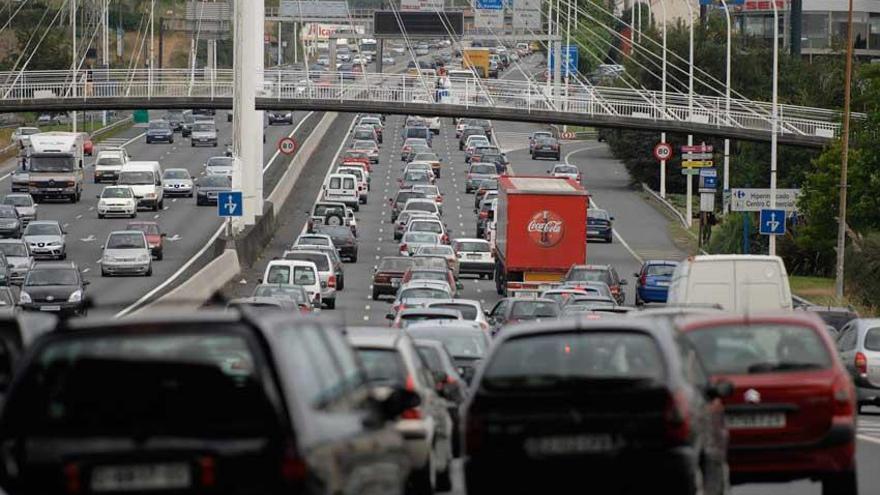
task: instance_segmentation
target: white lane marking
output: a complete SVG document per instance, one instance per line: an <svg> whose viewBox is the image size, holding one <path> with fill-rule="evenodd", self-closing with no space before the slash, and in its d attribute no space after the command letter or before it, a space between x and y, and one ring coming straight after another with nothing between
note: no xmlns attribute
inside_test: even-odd
<svg viewBox="0 0 880 495"><path fill-rule="evenodd" d="M79 215L78 216L77 214L76 219L80 219L84 216L81 214Z"/></svg>
<svg viewBox="0 0 880 495"><path fill-rule="evenodd" d="M868 435L858 434L857 437L861 440L880 445L880 439L869 436Z"/></svg>
<svg viewBox="0 0 880 495"><path fill-rule="evenodd" d="M82 271L82 273L88 273L90 270L90 268L84 268Z"/></svg>
<svg viewBox="0 0 880 495"><path fill-rule="evenodd" d="M62 226L65 230L69 225L69 223L66 223Z"/></svg>
<svg viewBox="0 0 880 495"><path fill-rule="evenodd" d="M176 235L167 238L166 240L170 242L174 242L178 241L183 238L178 234L174 234Z"/></svg>
<svg viewBox="0 0 880 495"><path fill-rule="evenodd" d="M154 219L158 219L160 216L161 215L157 214L153 216Z"/></svg>
<svg viewBox="0 0 880 495"><path fill-rule="evenodd" d="M369 321L369 317L368 315L364 315L363 318L364 321Z"/></svg>
<svg viewBox="0 0 880 495"><path fill-rule="evenodd" d="M314 114L314 112L310 112L305 115L288 135L287 138L292 138L295 134L309 117ZM263 171L265 173L267 169L271 167L276 159L280 154L280 150L276 150L270 159L268 163L264 166Z"/></svg>
<svg viewBox="0 0 880 495"><path fill-rule="evenodd" d="M89 236L85 238L81 238L80 241L88 243L88 242L92 242L96 240L95 236L92 234L89 235Z"/></svg>
<svg viewBox="0 0 880 495"><path fill-rule="evenodd" d="M635 252L619 233L616 229L612 229L613 234L624 248L628 251L635 260L641 264L644 264L644 259ZM569 158L575 154L586 151L603 147L600 145L594 145L572 151L565 155L565 163L570 166ZM593 199L590 195L590 206L594 208L599 208L598 204Z"/></svg>

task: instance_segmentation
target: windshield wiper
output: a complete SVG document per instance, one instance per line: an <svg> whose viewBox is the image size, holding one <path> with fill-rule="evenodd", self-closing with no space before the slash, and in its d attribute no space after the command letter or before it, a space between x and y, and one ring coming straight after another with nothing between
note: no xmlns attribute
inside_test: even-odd
<svg viewBox="0 0 880 495"><path fill-rule="evenodd" d="M823 366L817 363L803 362L783 362L777 363L764 362L752 364L747 369L748 374L757 373L763 373L777 371L789 371L798 370L819 369L823 367Z"/></svg>

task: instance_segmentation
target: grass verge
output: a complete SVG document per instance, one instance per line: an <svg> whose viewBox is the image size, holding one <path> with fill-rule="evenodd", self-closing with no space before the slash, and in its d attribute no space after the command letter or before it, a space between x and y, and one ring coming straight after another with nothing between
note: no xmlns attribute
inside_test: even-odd
<svg viewBox="0 0 880 495"><path fill-rule="evenodd" d="M846 296L842 299L835 297L835 279L826 277L800 276L790 276L789 279L791 290L793 294L808 300L818 305L827 306L850 306L856 309L862 317L878 315L878 308L865 305L857 302Z"/></svg>

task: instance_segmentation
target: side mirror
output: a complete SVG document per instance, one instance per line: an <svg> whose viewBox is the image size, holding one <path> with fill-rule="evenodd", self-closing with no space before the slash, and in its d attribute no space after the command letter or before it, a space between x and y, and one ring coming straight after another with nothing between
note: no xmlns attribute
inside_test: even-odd
<svg viewBox="0 0 880 495"><path fill-rule="evenodd" d="M638 273L633 273L634 278L638 279L639 277L640 279L640 274Z"/></svg>
<svg viewBox="0 0 880 495"><path fill-rule="evenodd" d="M609 220L614 221L615 219L615 217L612 216L608 218L611 219Z"/></svg>
<svg viewBox="0 0 880 495"><path fill-rule="evenodd" d="M386 313L385 318L388 320L394 320L395 318L395 314L392 312L388 312L390 313Z"/></svg>
<svg viewBox="0 0 880 495"><path fill-rule="evenodd" d="M624 285L628 285L628 281L624 279L622 279L618 282L623 286Z"/></svg>
<svg viewBox="0 0 880 495"><path fill-rule="evenodd" d="M491 314L489 310L483 310L484 316L488 317L486 318L491 318Z"/></svg>
<svg viewBox="0 0 880 495"><path fill-rule="evenodd" d="M83 280L82 283L83 286L87 286L91 284L92 283L88 280Z"/></svg>
<svg viewBox="0 0 880 495"><path fill-rule="evenodd" d="M734 393L734 387L731 382L724 380L720 380L707 386L705 392L706 397L711 400L729 397Z"/></svg>
<svg viewBox="0 0 880 495"><path fill-rule="evenodd" d="M461 290L465 288L464 287L461 281L456 281L456 288L457 290Z"/></svg>
<svg viewBox="0 0 880 495"><path fill-rule="evenodd" d="M100 199L101 197L101 196L99 193L97 196L96 194L96 199Z"/></svg>
<svg viewBox="0 0 880 495"><path fill-rule="evenodd" d="M165 237L167 237L167 233L160 233L160 236L164 238Z"/></svg>
<svg viewBox="0 0 880 495"><path fill-rule="evenodd" d="M262 284L263 283L263 279L262 278L258 278L257 281L258 284Z"/></svg>

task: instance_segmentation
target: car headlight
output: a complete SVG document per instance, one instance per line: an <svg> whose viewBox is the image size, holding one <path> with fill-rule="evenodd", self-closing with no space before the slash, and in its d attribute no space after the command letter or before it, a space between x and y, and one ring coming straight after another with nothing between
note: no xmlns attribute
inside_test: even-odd
<svg viewBox="0 0 880 495"><path fill-rule="evenodd" d="M81 302L83 294L82 290L76 290L76 291L72 293L68 300L68 302L74 303Z"/></svg>
<svg viewBox="0 0 880 495"><path fill-rule="evenodd" d="M107 254L105 254L102 259L104 263L105 262L111 262L111 263L116 261L116 258L111 255Z"/></svg>
<svg viewBox="0 0 880 495"><path fill-rule="evenodd" d="M289 112L285 114L285 118L290 118L292 117L292 113Z"/></svg>
<svg viewBox="0 0 880 495"><path fill-rule="evenodd" d="M145 194L144 197L148 199L153 199L157 197L156 193L149 192Z"/></svg>
<svg viewBox="0 0 880 495"><path fill-rule="evenodd" d="M139 263L140 262L149 262L150 260L150 255L146 254L142 255L139 255L137 259Z"/></svg>
<svg viewBox="0 0 880 495"><path fill-rule="evenodd" d="M19 302L22 304L29 303L33 302L30 296L27 292L21 290L19 298L20 296Z"/></svg>

